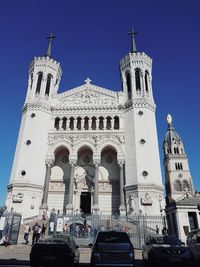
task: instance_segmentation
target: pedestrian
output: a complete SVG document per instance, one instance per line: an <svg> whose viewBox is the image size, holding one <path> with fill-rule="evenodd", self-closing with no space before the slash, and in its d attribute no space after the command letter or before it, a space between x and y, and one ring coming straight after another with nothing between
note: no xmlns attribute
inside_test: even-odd
<svg viewBox="0 0 200 267"><path fill-rule="evenodd" d="M44 224L45 223L42 224L41 233L42 237L45 235L46 227Z"/></svg>
<svg viewBox="0 0 200 267"><path fill-rule="evenodd" d="M28 244L29 242L28 237L29 239L29 234L31 230L30 226L29 225L28 223L25 227L24 236L25 244Z"/></svg>
<svg viewBox="0 0 200 267"><path fill-rule="evenodd" d="M162 232L163 235L167 235L167 228L165 227L163 227Z"/></svg>
<svg viewBox="0 0 200 267"><path fill-rule="evenodd" d="M68 226L66 222L63 227L63 232L64 234L68 234Z"/></svg>
<svg viewBox="0 0 200 267"><path fill-rule="evenodd" d="M10 243L8 239L8 235L4 235L0 241L0 246L3 246L8 247L6 246L10 245Z"/></svg>
<svg viewBox="0 0 200 267"><path fill-rule="evenodd" d="M41 228L39 224L38 223L37 221L33 226L32 228L33 232L32 239L32 245L34 245L34 243L39 241L40 235L40 228Z"/></svg>
<svg viewBox="0 0 200 267"><path fill-rule="evenodd" d="M159 234L159 228L157 224L156 227L156 231L155 229L156 234Z"/></svg>

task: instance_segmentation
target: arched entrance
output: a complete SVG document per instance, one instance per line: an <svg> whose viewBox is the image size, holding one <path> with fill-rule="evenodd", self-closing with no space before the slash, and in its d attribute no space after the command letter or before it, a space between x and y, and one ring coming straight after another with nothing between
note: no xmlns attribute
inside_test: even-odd
<svg viewBox="0 0 200 267"><path fill-rule="evenodd" d="M99 170L99 196L100 210L102 210L104 214L105 213L118 214L119 212L120 199L119 194L119 168L117 158L117 153L115 149L111 146L107 146L102 150L101 155L101 162Z"/></svg>
<svg viewBox="0 0 200 267"><path fill-rule="evenodd" d="M69 154L69 150L63 146L58 147L54 152L55 156L55 160L54 165L51 169L50 183L49 187L48 202L49 211L53 208L60 211L65 213L66 211L66 207L68 199L69 183L70 173Z"/></svg>
<svg viewBox="0 0 200 267"><path fill-rule="evenodd" d="M85 215L89 214L91 213L92 201L92 193L94 174L93 152L92 151L89 147L85 146L81 148L80 148L78 152L77 159L78 157L77 166L75 169L75 178L74 176L75 184L75 189L74 204L75 210L80 212Z"/></svg>

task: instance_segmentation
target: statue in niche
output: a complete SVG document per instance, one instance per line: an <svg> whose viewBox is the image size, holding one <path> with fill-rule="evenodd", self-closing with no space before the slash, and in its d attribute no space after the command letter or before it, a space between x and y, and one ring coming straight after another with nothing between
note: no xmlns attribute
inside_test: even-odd
<svg viewBox="0 0 200 267"><path fill-rule="evenodd" d="M141 199L141 204L144 205L152 205L153 202L149 194L150 193L146 193L144 198L143 196Z"/></svg>
<svg viewBox="0 0 200 267"><path fill-rule="evenodd" d="M31 198L31 207L30 205L31 209L33 209L35 208L35 200L36 198L34 194Z"/></svg>

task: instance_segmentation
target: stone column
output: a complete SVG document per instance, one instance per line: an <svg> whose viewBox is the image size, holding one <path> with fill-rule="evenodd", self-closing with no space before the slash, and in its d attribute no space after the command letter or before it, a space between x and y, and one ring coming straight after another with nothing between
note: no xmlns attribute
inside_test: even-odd
<svg viewBox="0 0 200 267"><path fill-rule="evenodd" d="M71 167L70 174L69 188L68 195L68 203L66 209L68 213L73 211L73 202L74 186L74 175L76 160L74 160L70 162Z"/></svg>
<svg viewBox="0 0 200 267"><path fill-rule="evenodd" d="M99 209L98 200L98 180L99 176L98 178L99 174L98 176L99 172L99 162L95 162L95 170L94 185L93 201L93 208L92 206L93 213L98 213Z"/></svg>
<svg viewBox="0 0 200 267"><path fill-rule="evenodd" d="M120 175L120 206L119 208L120 212L120 216L124 216L126 215L126 211L124 197L124 172L123 165L125 165L121 162L119 163Z"/></svg>
<svg viewBox="0 0 200 267"><path fill-rule="evenodd" d="M53 166L53 162L52 160L48 160L47 162L46 160L46 172L44 186L42 201L40 207L40 209L44 210L48 210L47 199L48 201L49 182L50 183L51 167Z"/></svg>
<svg viewBox="0 0 200 267"><path fill-rule="evenodd" d="M85 119L83 118L81 118L81 130L85 130L84 127Z"/></svg>
<svg viewBox="0 0 200 267"><path fill-rule="evenodd" d="M88 123L88 130L91 130L92 126L92 118L89 118Z"/></svg>
<svg viewBox="0 0 200 267"><path fill-rule="evenodd" d="M105 117L103 120L103 130L106 130L107 124L107 119Z"/></svg>
<svg viewBox="0 0 200 267"><path fill-rule="evenodd" d="M97 118L96 121L96 130L99 130L99 118Z"/></svg>
<svg viewBox="0 0 200 267"><path fill-rule="evenodd" d="M111 130L115 129L114 128L114 118L111 118Z"/></svg>
<svg viewBox="0 0 200 267"><path fill-rule="evenodd" d="M70 130L69 127L70 123L70 119L68 118L67 117L66 126L66 130Z"/></svg>
<svg viewBox="0 0 200 267"><path fill-rule="evenodd" d="M77 121L78 121L76 117L74 120L74 130L77 130Z"/></svg>
<svg viewBox="0 0 200 267"><path fill-rule="evenodd" d="M59 130L63 130L62 126L63 124L63 119L60 119L59 124Z"/></svg>

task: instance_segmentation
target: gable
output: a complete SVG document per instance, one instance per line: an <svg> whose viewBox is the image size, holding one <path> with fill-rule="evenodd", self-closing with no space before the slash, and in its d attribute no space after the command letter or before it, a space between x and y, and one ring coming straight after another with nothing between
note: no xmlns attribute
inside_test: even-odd
<svg viewBox="0 0 200 267"><path fill-rule="evenodd" d="M81 86L70 90L65 92L58 95L58 97L60 104L68 106L110 106L117 105L118 103L118 93L107 89L90 84L85 84Z"/></svg>

